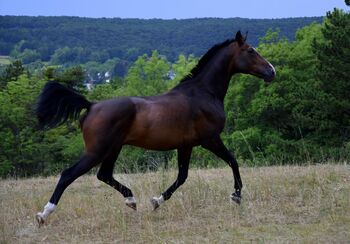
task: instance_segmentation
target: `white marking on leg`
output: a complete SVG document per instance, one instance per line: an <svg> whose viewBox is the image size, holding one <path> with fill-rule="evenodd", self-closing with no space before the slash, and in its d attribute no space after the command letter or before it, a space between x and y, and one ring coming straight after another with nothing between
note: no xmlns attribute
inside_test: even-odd
<svg viewBox="0 0 350 244"><path fill-rule="evenodd" d="M133 197L126 197L125 200L125 204L129 207L135 210L136 210L136 203L137 203L135 198Z"/></svg>
<svg viewBox="0 0 350 244"><path fill-rule="evenodd" d="M163 203L164 202L164 198L163 195L159 195L161 196L157 199L159 204Z"/></svg>
<svg viewBox="0 0 350 244"><path fill-rule="evenodd" d="M125 200L125 202L127 205L132 204L136 204L137 202L135 198L133 197L126 197Z"/></svg>
<svg viewBox="0 0 350 244"><path fill-rule="evenodd" d="M39 224L39 226L43 224L44 224L44 223L49 215L56 209L56 205L52 203L48 202L44 207L44 208L43 212L38 212L36 216L36 218Z"/></svg>
<svg viewBox="0 0 350 244"><path fill-rule="evenodd" d="M151 199L152 207L153 205L153 210L157 209L160 205L161 204L165 201L163 195L160 195L160 197L154 197Z"/></svg>

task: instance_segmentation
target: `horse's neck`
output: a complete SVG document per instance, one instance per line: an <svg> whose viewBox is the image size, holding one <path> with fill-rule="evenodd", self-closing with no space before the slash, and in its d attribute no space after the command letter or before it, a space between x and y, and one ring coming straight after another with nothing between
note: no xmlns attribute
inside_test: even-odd
<svg viewBox="0 0 350 244"><path fill-rule="evenodd" d="M227 50L223 49L212 58L202 69L202 71L193 78L179 84L173 89L178 90L182 90L182 92L186 93L190 92L192 94L192 90L196 90L203 95L207 94L208 95L217 99L223 102L226 95L231 77L235 73L232 69L231 64L232 56L226 54Z"/></svg>
<svg viewBox="0 0 350 244"><path fill-rule="evenodd" d="M199 79L200 87L220 100L223 101L228 89L229 83L232 76L233 72L230 67L231 57L222 53L219 53L209 62L203 71L198 78ZM221 51L225 53L225 50Z"/></svg>

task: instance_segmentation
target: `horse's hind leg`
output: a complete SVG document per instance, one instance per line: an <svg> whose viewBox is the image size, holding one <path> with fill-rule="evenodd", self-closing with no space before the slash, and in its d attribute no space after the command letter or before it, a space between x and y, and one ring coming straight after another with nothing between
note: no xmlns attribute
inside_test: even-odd
<svg viewBox="0 0 350 244"><path fill-rule="evenodd" d="M131 190L127 187L115 180L113 176L113 171L116 159L121 149L120 147L119 149L114 152L110 152L110 153L103 161L97 174L97 178L120 192L125 198L125 202L127 206L132 208L132 209L136 210L136 201Z"/></svg>
<svg viewBox="0 0 350 244"><path fill-rule="evenodd" d="M49 201L45 206L43 212L39 212L36 217L40 227L44 223L47 218L55 209L65 189L75 180L80 176L84 174L99 163L99 159L96 154L89 153L85 153L76 164L69 168L63 171L54 192Z"/></svg>

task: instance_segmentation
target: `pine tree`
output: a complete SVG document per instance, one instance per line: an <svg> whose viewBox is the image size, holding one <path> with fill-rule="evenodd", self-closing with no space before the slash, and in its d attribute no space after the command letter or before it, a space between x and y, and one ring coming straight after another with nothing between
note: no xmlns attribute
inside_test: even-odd
<svg viewBox="0 0 350 244"><path fill-rule="evenodd" d="M350 140L350 98L349 94L350 88L350 27L350 14L338 9L334 9L332 12L328 12L322 32L324 37L324 41L315 40L313 46L314 53L315 53L319 62L317 72L317 76L320 81L321 86L326 95L324 108L319 108L324 110L324 116L329 120L329 126L328 130L329 134L340 139L338 142L342 143Z"/></svg>

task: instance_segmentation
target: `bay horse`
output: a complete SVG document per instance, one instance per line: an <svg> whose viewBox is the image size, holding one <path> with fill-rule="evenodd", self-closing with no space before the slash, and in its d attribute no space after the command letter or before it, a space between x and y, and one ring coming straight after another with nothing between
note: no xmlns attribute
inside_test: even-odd
<svg viewBox="0 0 350 244"><path fill-rule="evenodd" d="M114 188L124 196L126 205L136 211L136 201L131 190L113 177L113 169L119 153L124 145L131 145L152 150L168 150L177 149L178 165L178 175L174 183L158 197L154 197L150 200L154 210L171 197L178 187L184 183L188 175L189 163L193 147L200 146L210 151L228 163L232 170L234 178L234 191L231 196L232 200L239 204L241 200L242 183L237 162L234 156L225 146L220 137L225 124L224 100L232 75L238 73L250 74L263 79L269 83L275 78L275 68L246 42L246 38L238 31L233 39L227 40L212 47L199 61L189 74L183 78L179 84L169 91L158 96L142 97L126 97L106 100L95 103L91 103L75 91L56 82L48 82L44 87L38 99L36 111L39 125L45 128L51 128L59 125L70 119L78 119L82 111L87 110L80 120L81 128L85 144L85 151L78 162L71 167L63 171L55 189L49 201L44 207L43 212L37 213L36 218L40 226L55 209L64 191L72 182L95 166L101 164L97 174L97 178Z"/></svg>

